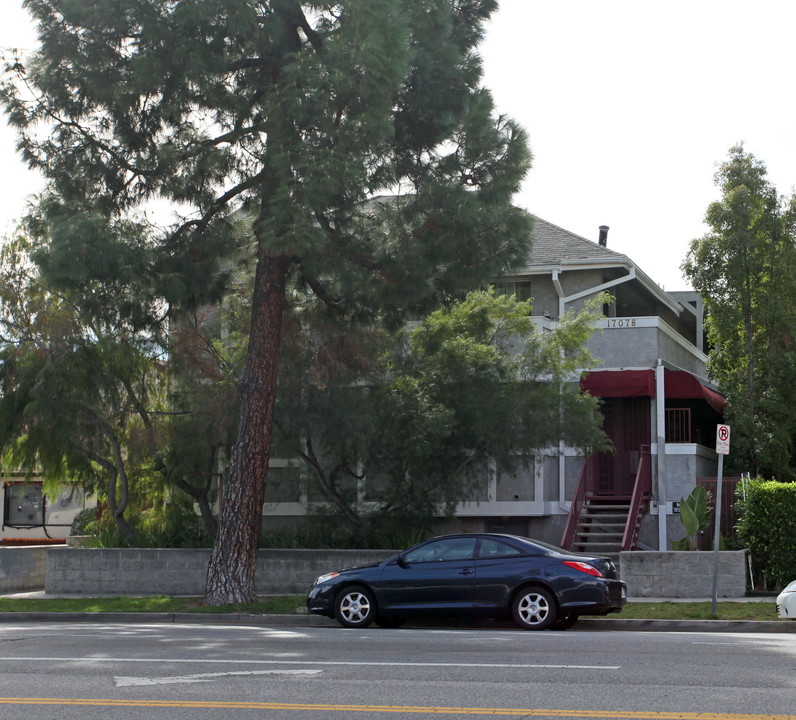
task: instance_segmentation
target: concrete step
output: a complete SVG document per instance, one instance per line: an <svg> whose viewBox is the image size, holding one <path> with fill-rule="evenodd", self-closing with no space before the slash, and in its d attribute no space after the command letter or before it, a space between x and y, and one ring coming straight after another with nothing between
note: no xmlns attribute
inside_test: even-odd
<svg viewBox="0 0 796 720"><path fill-rule="evenodd" d="M593 530L583 533L578 533L578 537L600 538L613 537L623 538L625 535L625 531L623 530L620 532L601 532L598 530Z"/></svg>
<svg viewBox="0 0 796 720"><path fill-rule="evenodd" d="M583 508L580 515L603 516L627 516L630 512L630 508L615 508L603 510L596 508Z"/></svg>

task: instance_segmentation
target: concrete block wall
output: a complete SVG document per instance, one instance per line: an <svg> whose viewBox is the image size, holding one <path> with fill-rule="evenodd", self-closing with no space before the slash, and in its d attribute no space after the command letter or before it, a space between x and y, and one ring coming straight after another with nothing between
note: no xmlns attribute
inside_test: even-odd
<svg viewBox="0 0 796 720"><path fill-rule="evenodd" d="M48 594L127 595L203 595L210 556L210 549L181 550L177 549L101 549L60 547L34 549L46 552L46 583L42 582ZM620 576L627 584L629 597L708 598L712 596L713 552L644 551L620 553ZM388 550L312 550L266 549L259 552L256 574L256 587L259 595L305 593L318 575L335 570L378 562L395 554ZM746 591L747 550L719 552L718 598L743 597Z"/></svg>
<svg viewBox="0 0 796 720"><path fill-rule="evenodd" d="M64 547L51 548L47 555L45 591L49 594L129 595L203 595L211 549L105 549ZM287 594L307 592L316 577L327 572L380 561L396 553L387 550L299 550L265 549L259 552L256 574L256 589L259 594Z"/></svg>
<svg viewBox="0 0 796 720"><path fill-rule="evenodd" d="M259 552L256 575L256 591L261 594L306 593L316 578L321 575L333 571L380 562L396 554L396 550L328 550L264 549Z"/></svg>
<svg viewBox="0 0 796 720"><path fill-rule="evenodd" d="M691 598L712 598L714 552L654 551L620 552L620 577L627 584L629 597ZM743 597L746 592L747 564L747 550L719 552L717 596L723 598Z"/></svg>
<svg viewBox="0 0 796 720"><path fill-rule="evenodd" d="M45 591L52 594L143 595L169 594L182 595L199 595L203 593L211 549L104 549L67 547L51 549L47 556Z"/></svg>
<svg viewBox="0 0 796 720"><path fill-rule="evenodd" d="M10 546L8 547L0 547L0 593L10 593L42 590L45 586L46 560L47 551L51 549L46 546Z"/></svg>

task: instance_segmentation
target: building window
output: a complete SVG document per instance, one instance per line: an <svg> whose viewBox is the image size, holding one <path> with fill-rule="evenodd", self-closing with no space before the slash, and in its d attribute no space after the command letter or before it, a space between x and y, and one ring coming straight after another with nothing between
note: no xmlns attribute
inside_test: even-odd
<svg viewBox="0 0 796 720"><path fill-rule="evenodd" d="M506 281L496 282L493 286L496 295L513 295L519 301L526 301L531 299L531 283L528 279L524 281Z"/></svg>
<svg viewBox="0 0 796 720"><path fill-rule="evenodd" d="M267 504L291 502L296 503L301 501L301 468L298 463L272 460L269 469L266 487L265 502Z"/></svg>
<svg viewBox="0 0 796 720"><path fill-rule="evenodd" d="M76 514L85 508L85 494L81 488L73 487L63 487L56 497L47 498L43 493L42 482L11 481L4 484L3 525L15 528L27 528L53 526L71 526Z"/></svg>
<svg viewBox="0 0 796 720"><path fill-rule="evenodd" d="M30 483L17 482L5 484L4 510L3 525L19 528L42 526L44 522L44 500L41 483Z"/></svg>

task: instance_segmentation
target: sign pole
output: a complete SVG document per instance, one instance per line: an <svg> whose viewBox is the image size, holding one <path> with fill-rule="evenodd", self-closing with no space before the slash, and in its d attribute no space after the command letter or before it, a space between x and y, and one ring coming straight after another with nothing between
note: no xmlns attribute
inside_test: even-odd
<svg viewBox="0 0 796 720"><path fill-rule="evenodd" d="M718 455L718 464L717 483L714 516L715 529L714 533L713 550L714 554L713 563L712 596L712 614L717 615L717 594L719 559L721 508L722 494L723 459L725 455L729 453L730 437L730 427L726 425L717 425L716 451Z"/></svg>
<svg viewBox="0 0 796 720"><path fill-rule="evenodd" d="M712 590L712 611L715 616L717 613L717 595L720 531L721 506L722 494L723 454L719 454L718 459L718 470L714 520L715 520L713 569Z"/></svg>

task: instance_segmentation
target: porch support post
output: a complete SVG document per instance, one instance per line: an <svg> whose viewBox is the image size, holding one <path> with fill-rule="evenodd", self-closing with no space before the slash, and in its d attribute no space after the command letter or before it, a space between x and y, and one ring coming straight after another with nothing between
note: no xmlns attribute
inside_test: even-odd
<svg viewBox="0 0 796 720"><path fill-rule="evenodd" d="M664 551L668 549L667 519L667 509L668 501L666 475L665 436L665 393L664 366L659 358L655 371L655 404L656 412L657 464L658 526L659 550Z"/></svg>

